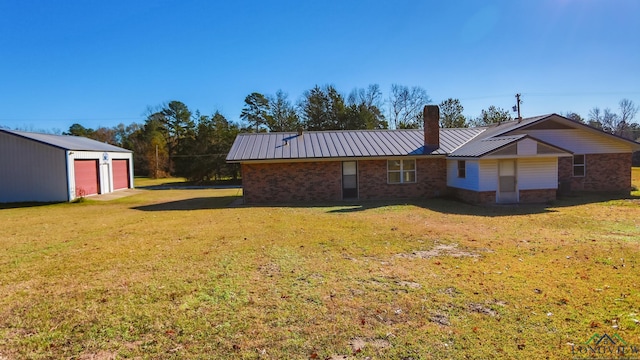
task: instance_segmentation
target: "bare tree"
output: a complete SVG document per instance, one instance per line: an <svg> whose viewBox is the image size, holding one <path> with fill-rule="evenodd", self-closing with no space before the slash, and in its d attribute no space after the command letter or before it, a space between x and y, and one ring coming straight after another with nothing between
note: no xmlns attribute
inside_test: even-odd
<svg viewBox="0 0 640 360"><path fill-rule="evenodd" d="M596 108L591 109L589 113L588 124L594 127L602 129L602 130L613 134L620 135L623 126L621 123L620 117L615 113L610 110L612 109L605 108L602 112L599 107L594 107Z"/></svg>
<svg viewBox="0 0 640 360"><path fill-rule="evenodd" d="M363 104L368 107L373 107L382 108L383 104L383 100L382 93L378 84L370 84L367 89L361 88L353 89L347 98L347 104Z"/></svg>
<svg viewBox="0 0 640 360"><path fill-rule="evenodd" d="M390 112L390 119L391 123L394 128L423 128L422 112L423 107L431 102L426 90L420 87L416 86L410 88L402 85L393 84L391 90L391 95L389 100Z"/></svg>
<svg viewBox="0 0 640 360"><path fill-rule="evenodd" d="M638 107L631 100L627 99L622 99L619 103L619 119L620 117L619 135L629 138L633 138L631 127L634 118L638 111Z"/></svg>
<svg viewBox="0 0 640 360"><path fill-rule="evenodd" d="M383 100L382 93L378 84L370 84L367 89L361 88L353 89L347 98L347 112L346 121L349 129L385 129L389 127L382 110Z"/></svg>
<svg viewBox="0 0 640 360"><path fill-rule="evenodd" d="M619 102L620 114L621 120L627 123L628 123L632 122L634 118L638 111L638 108L631 100L627 99L623 99Z"/></svg>
<svg viewBox="0 0 640 360"><path fill-rule="evenodd" d="M629 99L622 99L619 103L619 113L614 113L609 108L605 108L602 112L597 106L590 110L588 120L588 124L607 132L620 136L633 139L636 127L633 122L639 108Z"/></svg>

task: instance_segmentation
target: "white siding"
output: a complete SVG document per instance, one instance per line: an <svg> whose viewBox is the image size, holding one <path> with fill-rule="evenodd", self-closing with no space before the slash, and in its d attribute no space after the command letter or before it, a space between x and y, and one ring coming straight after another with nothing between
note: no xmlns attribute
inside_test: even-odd
<svg viewBox="0 0 640 360"><path fill-rule="evenodd" d="M589 131L578 129L554 129L550 130L526 130L518 133L526 133L535 138L573 152L577 154L608 153L623 153L632 151L630 146L621 141L616 141L605 136Z"/></svg>
<svg viewBox="0 0 640 360"><path fill-rule="evenodd" d="M496 191L498 183L498 160L492 159L485 160L479 160L479 184L478 191Z"/></svg>
<svg viewBox="0 0 640 360"><path fill-rule="evenodd" d="M478 186L479 168L477 160L466 160L466 174L465 178L459 178L457 172L458 164L458 160L447 160L447 186L464 189L478 191Z"/></svg>
<svg viewBox="0 0 640 360"><path fill-rule="evenodd" d="M462 179L457 177L457 160L447 160L447 186L476 191L495 191L497 188L497 160L490 159L488 160L466 160L466 177Z"/></svg>
<svg viewBox="0 0 640 360"><path fill-rule="evenodd" d="M0 202L25 202L29 201L48 202L67 201L66 152L58 148L9 134L0 132Z"/></svg>
<svg viewBox="0 0 640 360"><path fill-rule="evenodd" d="M557 189L558 179L557 158L520 158L516 160L517 180L517 187L520 190L535 189ZM478 191L496 191L498 187L498 160L490 159L479 161L479 178Z"/></svg>
<svg viewBox="0 0 640 360"><path fill-rule="evenodd" d="M526 159L517 159L517 173L518 189L521 190L544 189L557 189L558 183L558 173L557 158L526 158Z"/></svg>
<svg viewBox="0 0 640 360"><path fill-rule="evenodd" d="M520 156L536 155L537 153L537 142L533 140L529 139L523 139L517 143L517 154Z"/></svg>
<svg viewBox="0 0 640 360"><path fill-rule="evenodd" d="M129 172L130 176L129 183L133 187L133 161L131 153L109 152L87 151L69 151L69 160L72 164L75 159L94 159L99 160L99 172L98 176L100 183L100 194L114 192L113 181L113 172L112 159L129 159ZM70 166L68 170L68 175L71 180L69 186L69 195L70 199L75 199L75 175L73 166Z"/></svg>

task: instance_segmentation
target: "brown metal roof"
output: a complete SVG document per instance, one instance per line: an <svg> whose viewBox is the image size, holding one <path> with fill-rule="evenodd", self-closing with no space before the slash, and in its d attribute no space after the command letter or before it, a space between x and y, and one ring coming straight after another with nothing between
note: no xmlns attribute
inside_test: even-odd
<svg viewBox="0 0 640 360"><path fill-rule="evenodd" d="M613 135L555 114L544 115L505 122L484 127L452 129L440 129L440 148L425 152L423 130L358 130L305 132L300 136L295 133L251 133L238 135L227 157L228 162L307 159L360 158L400 156L421 156L444 155L452 157L480 157L503 147L521 140L528 135L513 132L542 124L551 119L572 127L582 127L611 137L618 138ZM627 139L620 139L632 144L636 149L640 148L640 144ZM567 150L558 148L561 152Z"/></svg>
<svg viewBox="0 0 640 360"><path fill-rule="evenodd" d="M508 145L516 142L528 136L524 134L519 135L505 136L483 138L485 139L475 139L466 144L449 154L450 157L479 157Z"/></svg>
<svg viewBox="0 0 640 360"><path fill-rule="evenodd" d="M440 148L425 154L424 149L424 130L357 130L335 131L317 131L305 132L301 135L294 133L247 133L238 135L227 157L227 161L232 162L270 160L316 159L341 158L355 158L401 156L434 155L446 155L484 131L484 128L465 128L461 129L440 129Z"/></svg>

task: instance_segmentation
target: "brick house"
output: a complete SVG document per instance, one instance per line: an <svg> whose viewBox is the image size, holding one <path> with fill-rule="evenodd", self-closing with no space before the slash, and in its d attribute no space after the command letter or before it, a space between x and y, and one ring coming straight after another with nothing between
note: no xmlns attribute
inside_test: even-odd
<svg viewBox="0 0 640 360"><path fill-rule="evenodd" d="M251 133L238 135L227 157L227 162L241 164L244 200L248 204L317 201L333 201L345 199L398 199L427 198L450 195L472 203L519 203L553 201L559 191L602 191L628 194L631 187L631 153L640 149L640 144L615 136L555 114L515 120L485 127L450 129L439 129L439 110L437 106L426 106L424 112L425 130L359 130L286 133Z"/></svg>

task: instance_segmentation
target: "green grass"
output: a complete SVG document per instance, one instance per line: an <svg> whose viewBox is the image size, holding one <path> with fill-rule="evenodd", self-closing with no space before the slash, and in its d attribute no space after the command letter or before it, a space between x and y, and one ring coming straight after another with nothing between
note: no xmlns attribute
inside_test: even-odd
<svg viewBox="0 0 640 360"><path fill-rule="evenodd" d="M351 359L546 358L571 359L571 345L585 343L594 333L618 334L629 344L640 345L640 240L640 206L637 199L614 200L566 198L550 206L478 207L440 199L406 204L382 202L304 206L227 207L240 194L238 189L152 190L106 203L87 198L84 202L0 209L0 359L103 359L116 358L209 359L323 359L345 354ZM638 169L634 169L634 184L639 184Z"/></svg>
<svg viewBox="0 0 640 360"><path fill-rule="evenodd" d="M145 177L134 177L134 185L136 188L141 187L156 186L170 184L178 184L186 182L186 179L181 177L163 178L157 178L157 179Z"/></svg>

